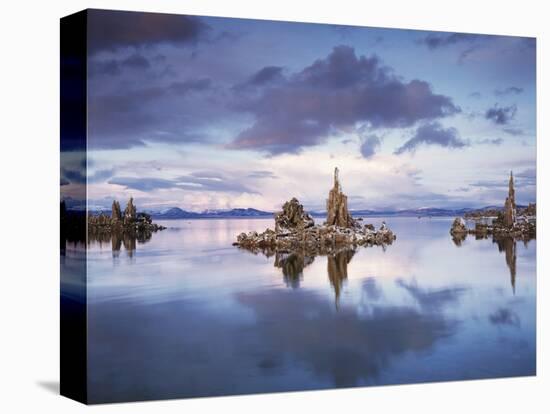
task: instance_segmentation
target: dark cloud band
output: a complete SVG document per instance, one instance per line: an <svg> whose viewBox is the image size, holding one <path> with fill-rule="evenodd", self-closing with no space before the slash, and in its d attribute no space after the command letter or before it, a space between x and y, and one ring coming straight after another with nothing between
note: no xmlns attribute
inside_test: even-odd
<svg viewBox="0 0 550 414"><path fill-rule="evenodd" d="M192 16L106 10L88 10L88 16L90 29L88 35L88 50L91 55L103 51L113 51L120 48L131 47L137 48L162 43L169 43L175 45L195 43L210 30L209 26L202 22L199 18Z"/></svg>
<svg viewBox="0 0 550 414"><path fill-rule="evenodd" d="M435 94L428 83L417 79L405 82L395 75L389 67L383 65L378 57L357 56L354 49L348 46L338 46L325 58L319 59L301 71L278 83L248 97L240 95L234 105L234 109L254 114L255 122L238 135L226 147L236 149L252 149L274 154L298 152L301 148L321 144L332 132L342 129L348 129L358 123L367 123L373 128L391 128L408 127L421 120L432 120L460 112L460 108L447 96Z"/></svg>

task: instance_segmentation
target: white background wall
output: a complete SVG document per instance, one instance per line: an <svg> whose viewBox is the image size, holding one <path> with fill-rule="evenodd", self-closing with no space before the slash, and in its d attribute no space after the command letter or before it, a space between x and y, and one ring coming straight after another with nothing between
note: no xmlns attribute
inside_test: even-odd
<svg viewBox="0 0 550 414"><path fill-rule="evenodd" d="M5 413L22 412L81 412L85 407L57 395L59 350L58 293L59 282L58 237L58 119L58 57L59 17L87 7L126 9L223 16L306 21L390 27L534 36L538 37L538 195L539 226L538 239L538 374L537 378L475 381L424 385L397 386L330 391L108 405L91 408L96 412L239 412L283 413L298 412L352 412L493 413L548 412L550 404L548 312L550 296L548 245L548 192L549 122L542 114L549 114L549 78L550 27L544 1L447 1L427 0L397 1L339 0L330 2L295 0L259 1L232 0L82 1L29 2L12 0L4 2L0 16L1 45L0 52L0 316L0 411Z"/></svg>

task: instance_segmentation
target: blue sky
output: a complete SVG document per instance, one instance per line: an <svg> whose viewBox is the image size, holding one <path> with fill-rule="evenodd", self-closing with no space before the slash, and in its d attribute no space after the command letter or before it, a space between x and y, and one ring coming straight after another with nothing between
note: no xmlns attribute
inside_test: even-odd
<svg viewBox="0 0 550 414"><path fill-rule="evenodd" d="M88 195L92 206L109 206L113 198L124 199L133 196L142 209L158 209L175 206L190 210L250 207L274 211L288 198L296 196L310 209L323 209L334 166L338 166L352 208L462 207L503 203L510 169L516 174L519 203L535 202L536 157L535 82L535 39L527 38L189 16L100 11L90 11L88 29ZM68 164L62 174L68 195L78 183ZM72 156L75 167L79 160L76 152Z"/></svg>

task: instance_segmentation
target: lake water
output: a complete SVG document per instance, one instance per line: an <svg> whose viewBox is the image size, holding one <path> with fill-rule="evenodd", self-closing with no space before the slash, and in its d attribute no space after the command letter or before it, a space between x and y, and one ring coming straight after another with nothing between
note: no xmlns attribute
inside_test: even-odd
<svg viewBox="0 0 550 414"><path fill-rule="evenodd" d="M120 250L111 243L91 243L88 250L88 366L90 403L268 392L534 375L536 371L536 241L498 244L490 240L467 239L458 247L448 234L452 218L386 218L387 225L398 235L392 246L363 248L334 257L319 256L311 259L255 255L230 245L240 232L272 227L273 219L179 220L158 222L168 227L144 243L118 243ZM72 255L69 251L63 265L70 266ZM379 226L382 218L365 218Z"/></svg>

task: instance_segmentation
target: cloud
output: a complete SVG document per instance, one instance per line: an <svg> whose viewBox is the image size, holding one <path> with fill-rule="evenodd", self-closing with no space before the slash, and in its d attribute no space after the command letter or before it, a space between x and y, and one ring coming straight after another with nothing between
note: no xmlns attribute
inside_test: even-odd
<svg viewBox="0 0 550 414"><path fill-rule="evenodd" d="M156 120L156 116L144 109L148 103L163 96L166 92L164 88L153 86L142 89L129 91L114 95L96 96L89 100L88 113L89 123L89 131L94 147L99 148L128 148L132 146L144 146L144 133L151 124Z"/></svg>
<svg viewBox="0 0 550 414"><path fill-rule="evenodd" d="M480 181L476 181L469 184L471 187L490 188L503 188L508 187L508 182L505 180L478 180Z"/></svg>
<svg viewBox="0 0 550 414"><path fill-rule="evenodd" d="M319 59L309 66L281 82L247 98L240 95L234 106L236 110L251 113L255 118L254 124L239 133L226 147L234 149L250 149L262 151L272 154L297 153L304 147L317 145L325 141L330 134L341 129L348 129L358 123L367 123L372 127L397 128L410 126L421 120L432 120L461 112L448 96L434 94L428 82L415 79L404 83L388 66L383 66L378 57L356 56L354 48L347 46L338 46L325 58Z"/></svg>
<svg viewBox="0 0 550 414"><path fill-rule="evenodd" d="M259 192L249 189L238 181L233 179L228 180L227 178L215 177L207 175L194 173L187 176L181 176L176 179L178 189L179 188L186 188L187 190L208 191L215 191L241 193L259 194Z"/></svg>
<svg viewBox="0 0 550 414"><path fill-rule="evenodd" d="M151 63L146 57L137 53L135 53L121 60L114 59L106 59L102 60L94 59L90 59L88 63L88 75L91 77L107 75L105 76L117 76L121 74L124 67L133 70L146 70L151 68Z"/></svg>
<svg viewBox="0 0 550 414"><path fill-rule="evenodd" d="M416 131L415 135L394 151L394 154L398 155L407 152L412 152L416 151L417 147L423 145L436 145L448 148L462 148L470 145L468 142L461 139L456 128L444 128L438 121L420 126Z"/></svg>
<svg viewBox="0 0 550 414"><path fill-rule="evenodd" d="M236 180L227 180L218 174L214 175L208 172L197 172L185 176L181 176L174 179L168 179L149 177L115 177L108 181L109 184L121 185L127 188L145 192L163 189L184 189L188 191L208 191L255 194L260 194L256 191L251 190Z"/></svg>
<svg viewBox="0 0 550 414"><path fill-rule="evenodd" d="M485 35L480 35L464 33L431 33L419 40L419 43L424 45L428 47L428 49L433 50L453 45L460 43L472 43L477 39L485 37Z"/></svg>
<svg viewBox="0 0 550 414"><path fill-rule="evenodd" d="M204 91L210 89L212 82L210 78L201 78L197 79L192 79L181 82L174 82L170 85L170 89L174 92L178 94L183 95L195 91Z"/></svg>
<svg viewBox="0 0 550 414"><path fill-rule="evenodd" d="M462 33L431 33L418 39L416 43L433 52L445 49L458 53L457 62L460 66L470 59L473 63L497 64L498 70L501 74L514 72L516 76L521 76L530 81L534 79L535 56L536 52L535 39L506 36Z"/></svg>
<svg viewBox="0 0 550 414"><path fill-rule="evenodd" d="M477 141L478 144L487 145L500 145L503 143L503 139L502 138L498 138L492 139L486 138L488 139L484 139Z"/></svg>
<svg viewBox="0 0 550 414"><path fill-rule="evenodd" d="M102 51L114 51L118 49L132 47L137 49L161 43L168 43L174 45L194 44L202 38L211 29L197 17L191 16L168 14L135 12L104 10L88 10L88 52L92 55Z"/></svg>
<svg viewBox="0 0 550 414"><path fill-rule="evenodd" d="M363 138L362 143L360 147L360 151L363 157L367 159L373 156L382 143L379 137L375 135L370 135Z"/></svg>
<svg viewBox="0 0 550 414"><path fill-rule="evenodd" d="M94 148L101 149L107 148L114 149L119 149L145 145L145 141L170 142L194 142L199 140L204 141L204 137L196 133L190 133L188 127L193 120L186 118L183 124L181 114L171 108L167 108L164 100L184 97L191 93L208 92L211 88L211 80L207 78L198 78L172 83L167 86L151 86L140 89L122 91L118 94L103 95L95 96L89 100L88 108L90 141ZM195 107L199 106L199 102L195 102ZM167 111L159 110L161 107Z"/></svg>
<svg viewBox="0 0 550 414"><path fill-rule="evenodd" d="M477 46L471 46L464 50L460 53L457 62L460 66L461 65L473 54L480 48Z"/></svg>
<svg viewBox="0 0 550 414"><path fill-rule="evenodd" d="M260 86L264 85L269 84L276 81L281 81L284 79L283 74L283 68L279 66L266 66L254 74L250 78L243 86Z"/></svg>
<svg viewBox="0 0 550 414"><path fill-rule="evenodd" d="M496 124L501 125L505 125L509 123L515 117L517 110L517 106L513 105L505 107L501 107L496 104L493 108L488 109L485 114L485 118L492 121Z"/></svg>
<svg viewBox="0 0 550 414"><path fill-rule="evenodd" d="M159 189L166 189L175 187L176 183L172 180L157 178L145 177L141 178L131 177L114 177L107 183L124 186L128 188L146 192L147 191L151 191Z"/></svg>
<svg viewBox="0 0 550 414"><path fill-rule="evenodd" d="M413 193L398 193L393 195L395 199L401 201L403 206L409 206L413 203L416 203L420 206L447 205L452 201L452 198L445 194L442 194L429 191L417 191Z"/></svg>
<svg viewBox="0 0 550 414"><path fill-rule="evenodd" d="M204 171L199 171L193 172L189 174L192 178L193 177L201 179L205 179L222 180L223 178L223 174L219 172L215 171L211 171L203 170Z"/></svg>
<svg viewBox="0 0 550 414"><path fill-rule="evenodd" d="M482 96L482 95L479 91L475 91L471 93L470 92L469 97L476 99L480 99Z"/></svg>
<svg viewBox="0 0 550 414"><path fill-rule="evenodd" d="M504 128L503 131L508 134L514 136L519 136L524 134L524 132L522 129L518 128Z"/></svg>
<svg viewBox="0 0 550 414"><path fill-rule="evenodd" d="M516 181L519 185L525 186L530 185L536 185L536 180L537 176L535 168L530 168L519 172L515 174L514 177Z"/></svg>
<svg viewBox="0 0 550 414"><path fill-rule="evenodd" d="M135 53L125 59L121 62L122 66L134 69L139 69L143 70L148 69L151 67L149 60L142 55L137 53Z"/></svg>
<svg viewBox="0 0 550 414"><path fill-rule="evenodd" d="M518 95L522 93L524 89L516 86L511 86L504 89L496 89L494 92L495 96L502 97L500 96L514 95Z"/></svg>
<svg viewBox="0 0 550 414"><path fill-rule="evenodd" d="M273 179L277 179L278 177L271 171L259 170L257 171L253 171L249 173L247 177L252 178L259 179L268 178Z"/></svg>
<svg viewBox="0 0 550 414"><path fill-rule="evenodd" d="M513 174L516 188L519 188L531 186L536 186L536 169L530 168ZM497 180L481 180L474 182L470 183L470 186L491 189L508 189L508 177L506 176L505 178Z"/></svg>
<svg viewBox="0 0 550 414"><path fill-rule="evenodd" d="M120 61L113 59L107 60L90 60L88 63L88 76L91 77L106 75L109 76L118 76L121 72Z"/></svg>
<svg viewBox="0 0 550 414"><path fill-rule="evenodd" d="M111 177L114 173L114 169L99 170L86 176L86 168L85 166L81 169L76 169L62 168L61 173L61 180L67 184L61 184L64 185L71 183L81 184L102 182L106 180Z"/></svg>

